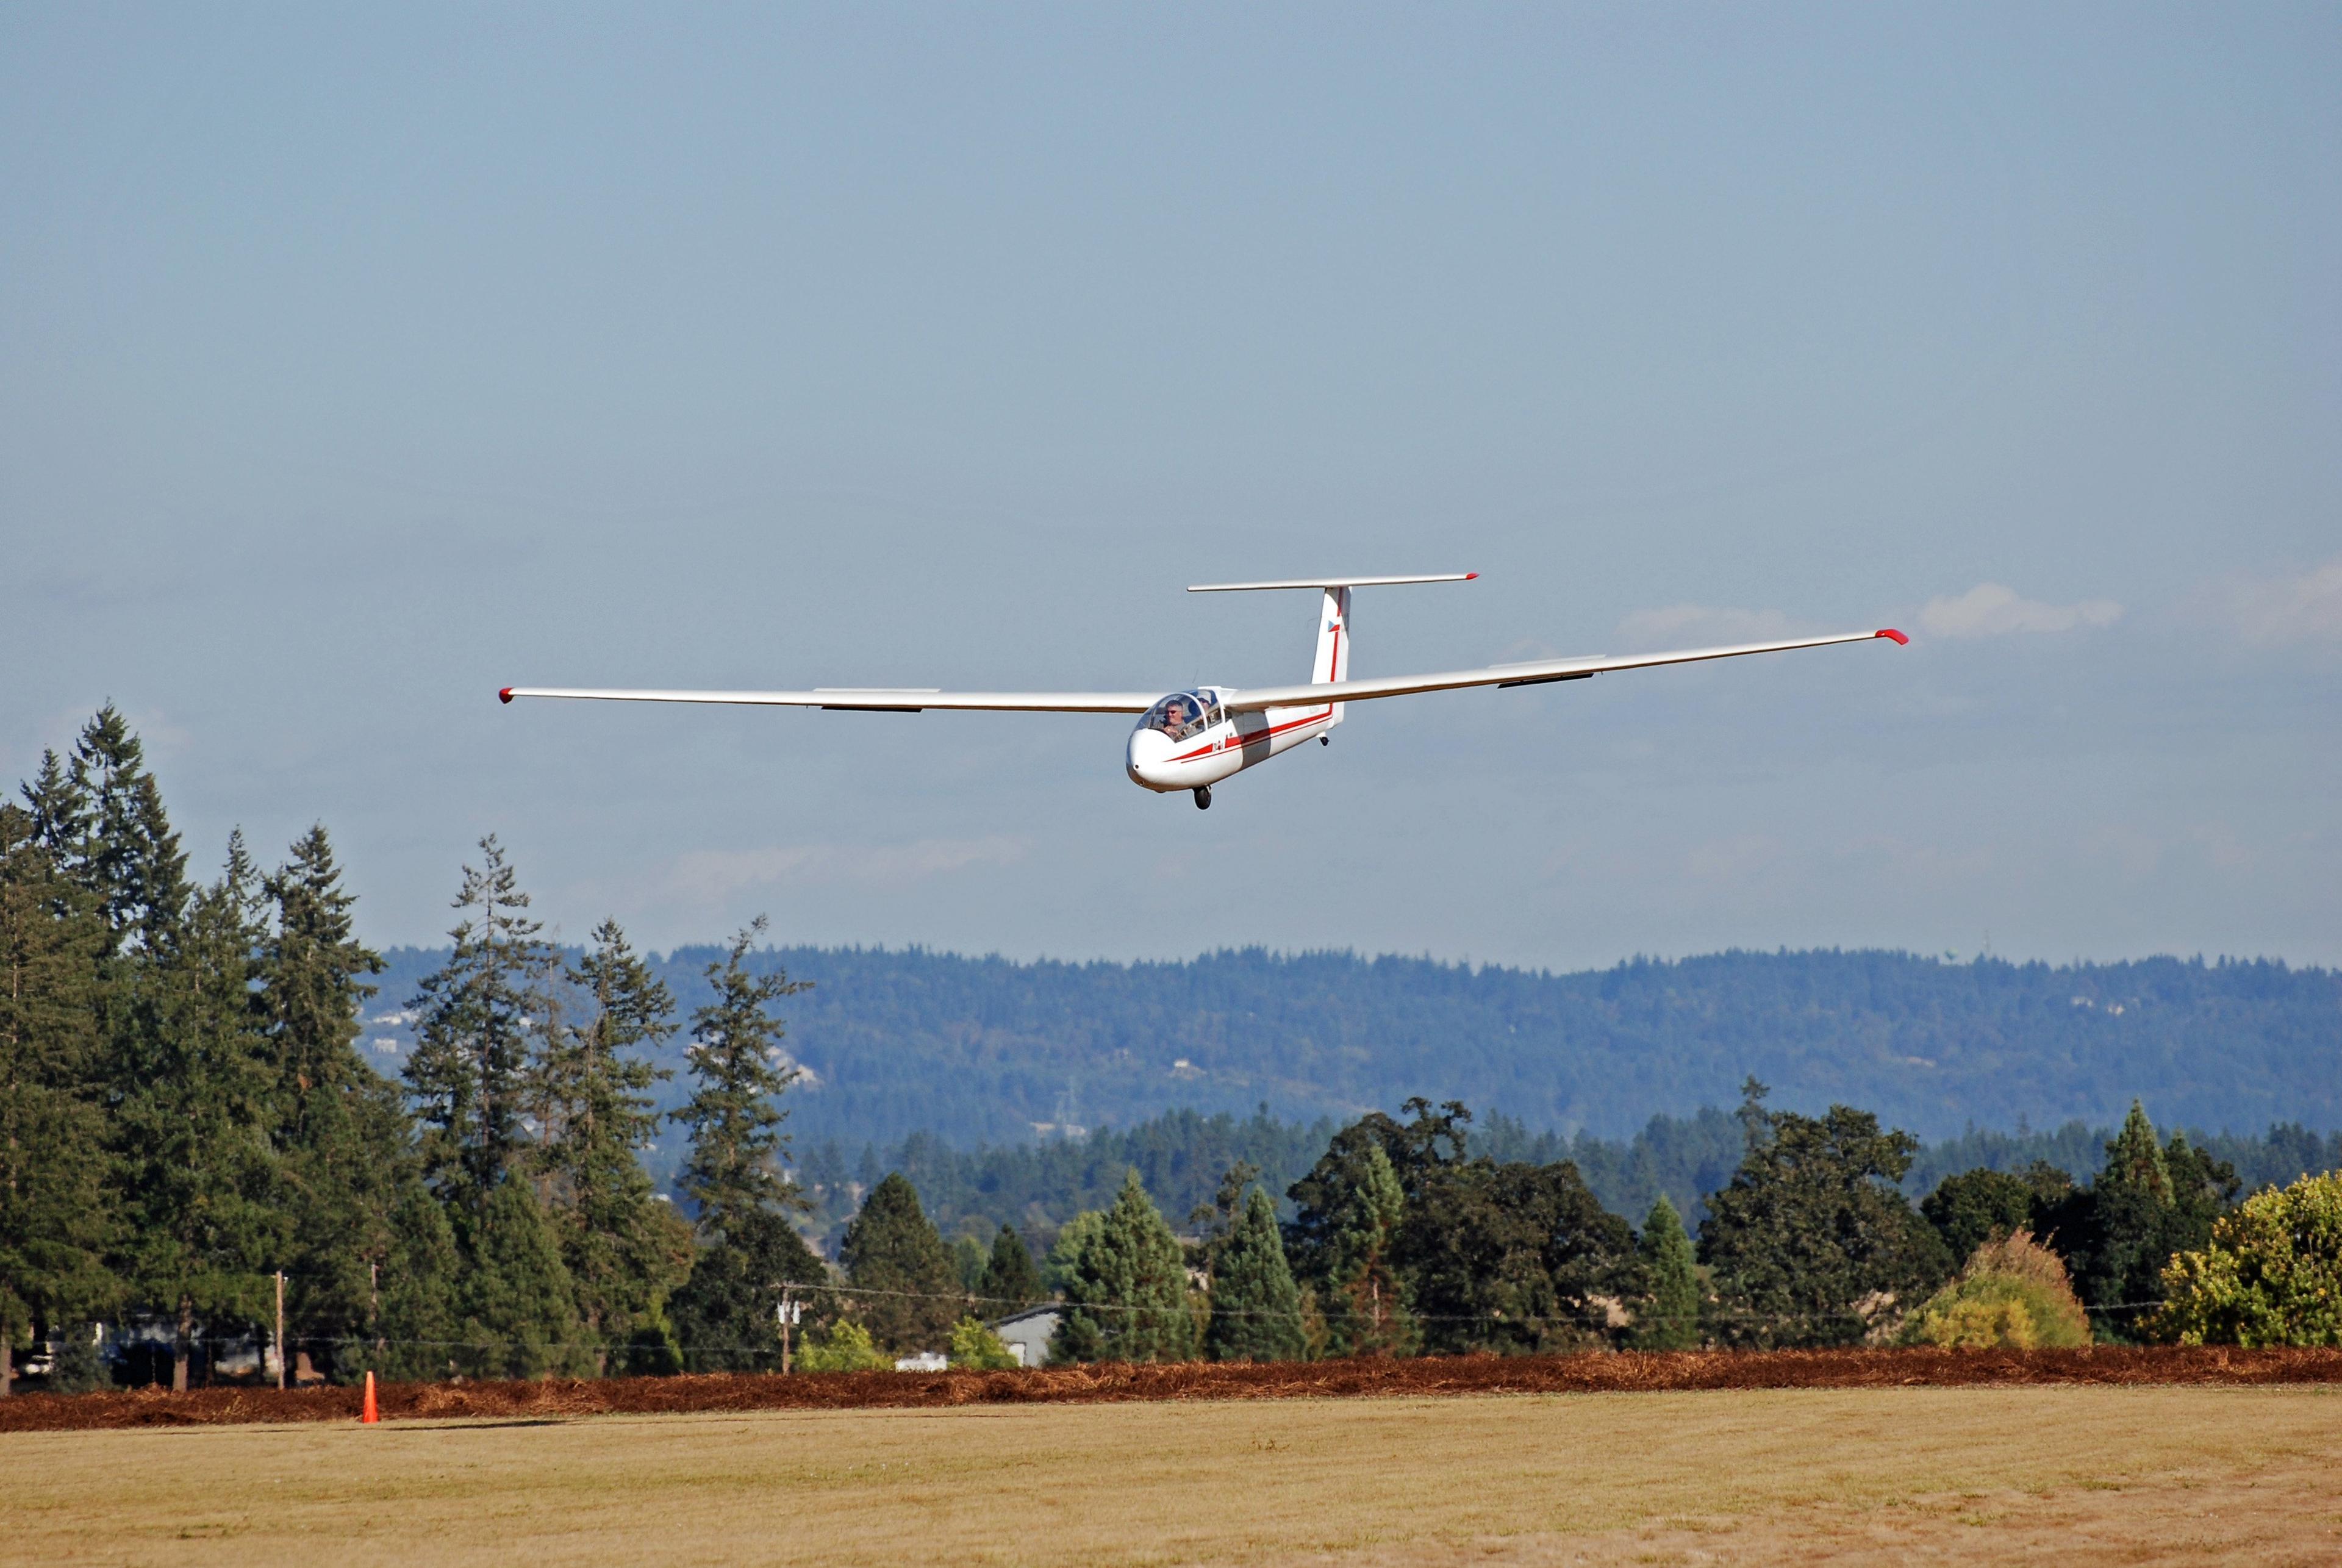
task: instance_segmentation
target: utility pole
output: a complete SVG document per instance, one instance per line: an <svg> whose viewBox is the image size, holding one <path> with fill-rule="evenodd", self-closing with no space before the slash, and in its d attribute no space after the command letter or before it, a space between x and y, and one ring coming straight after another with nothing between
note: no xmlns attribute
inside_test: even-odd
<svg viewBox="0 0 2342 1568"><path fill-rule="evenodd" d="M275 1273L275 1319L276 1384L280 1391L286 1386L287 1373L285 1356L285 1274L281 1269Z"/></svg>
<svg viewBox="0 0 2342 1568"><path fill-rule="evenodd" d="M785 1285L782 1292L782 1300L776 1306L776 1316L782 1342L782 1373L786 1376L791 1371L791 1330L801 1319L802 1303L792 1299L791 1288Z"/></svg>

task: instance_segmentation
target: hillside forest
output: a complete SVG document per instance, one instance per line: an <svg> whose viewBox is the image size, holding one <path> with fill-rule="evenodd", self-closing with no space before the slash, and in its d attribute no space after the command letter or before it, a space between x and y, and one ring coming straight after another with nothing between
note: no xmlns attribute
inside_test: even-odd
<svg viewBox="0 0 2342 1568"><path fill-rule="evenodd" d="M2056 1108L2126 1057L2107 1039L2151 1045L2143 1076L2249 1106L2281 1062L2297 1076L2284 1104L2317 1112L2333 1088L2335 976L2276 964L1947 965L1886 954L1728 956L1558 977L1397 963L1388 1038L1429 1050L1441 991L1466 999L1445 1016L1513 1016L1539 1044L1507 1058L1492 1034L1458 1046L1456 1074L1432 1071L1410 1044L1378 1055L1328 1044L1313 1078L1284 1069L1279 1094L1358 1093L1412 1060L1438 1085L1509 1074L1483 1121L1461 1100L1395 1096L1298 1119L1265 1094L1242 1116L1199 1104L1080 1132L1065 1114L971 1149L923 1126L849 1156L832 1134L793 1159L791 1115L844 1101L886 1054L847 1041L898 1016L912 1067L953 1065L936 1097L1021 1071L1006 1043L1035 1029L1035 1015L1003 1005L996 1037L955 1032L966 998L876 997L862 1014L838 998L858 974L974 970L1030 996L1046 966L833 954L838 966L809 986L756 926L663 963L636 951L615 919L564 946L549 939L493 837L462 872L449 944L385 998L386 963L357 937L354 902L322 825L271 868L234 837L215 874L199 880L172 827L142 746L113 708L0 807L0 1393L24 1371L52 1392L137 1380L175 1385L281 1368L282 1375L401 1379L891 1365L893 1356L947 1350L970 1365L1005 1354L986 1322L1053 1302L1058 1359L1180 1359L1839 1343L2342 1335L2327 1306L2297 1312L2267 1280L2282 1275L2325 1290L2324 1234L2342 1235L2336 1141L2294 1122L2247 1138L2158 1133L2137 1099L2111 1134L1914 1134L1835 1094L1808 1112L1775 1108L1772 1090L1745 1073L1728 1111L1693 1106L1613 1141L1557 1111L1552 1042L1583 1027L1586 1050L1648 1054L1674 1039L1712 1058L1772 1018L1779 1060L1908 1092L1908 1076L1865 1077L1887 1048L1927 1040L1951 1083L2048 1045L2026 1046L2027 1019L2068 1047L2041 1078ZM1316 967L1329 985L1392 963L1224 954L1196 964L1067 969L1131 996L1084 1016L1081 987L1057 986L1054 1017L1104 1096L1100 1068L1195 1027L1196 1011L1165 1011L1156 1036L1115 1033L1165 1007L1166 974L1208 989L1216 974ZM1174 1063L1187 1088L1236 1075L1238 1034L1286 1041L1262 1014L1224 1014ZM1979 1000L1952 1018L1898 990L1961 975ZM809 1013L839 1023L823 1057L794 1032ZM1328 1043L1369 1027L1364 1013L1313 1025ZM2273 1273L2267 1249L2313 1238ZM388 1001L395 1049L374 1044Z"/></svg>

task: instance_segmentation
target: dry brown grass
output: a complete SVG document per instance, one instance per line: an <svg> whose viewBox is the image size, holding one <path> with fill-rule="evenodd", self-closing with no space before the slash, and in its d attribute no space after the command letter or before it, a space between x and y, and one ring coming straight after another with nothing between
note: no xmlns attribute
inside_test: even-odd
<svg viewBox="0 0 2342 1568"><path fill-rule="evenodd" d="M2086 1385L1078 1404L606 1417L578 1420L26 1433L0 1436L0 1559L9 1562L701 1563L1346 1562L1463 1563L1874 1558L1975 1563L2053 1555L2074 1562L2342 1562L2342 1391L2332 1387L2117 1387Z"/></svg>

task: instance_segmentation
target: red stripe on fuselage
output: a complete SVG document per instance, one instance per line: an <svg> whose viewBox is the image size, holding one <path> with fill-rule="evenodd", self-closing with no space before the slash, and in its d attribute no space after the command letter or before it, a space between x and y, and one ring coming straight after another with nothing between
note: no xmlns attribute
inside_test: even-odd
<svg viewBox="0 0 2342 1568"><path fill-rule="evenodd" d="M1236 742L1239 747L1260 744L1289 730L1330 719L1333 708L1329 705L1324 712L1273 726L1251 735L1239 735ZM1177 764L1211 754L1215 747L1209 744L1174 757L1169 761Z"/></svg>

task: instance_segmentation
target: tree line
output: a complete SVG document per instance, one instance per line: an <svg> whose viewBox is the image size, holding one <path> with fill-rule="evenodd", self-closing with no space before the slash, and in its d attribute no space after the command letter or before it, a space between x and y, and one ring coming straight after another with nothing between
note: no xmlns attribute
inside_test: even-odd
<svg viewBox="0 0 2342 1568"><path fill-rule="evenodd" d="M1944 1182L1916 1205L1900 1190L1917 1140L1846 1105L1814 1117L1769 1108L1767 1087L1750 1079L1737 1114L1741 1155L1692 1234L1664 1194L1635 1226L1600 1203L1571 1160L1538 1164L1476 1153L1467 1107L1417 1099L1343 1126L1286 1193L1287 1221L1254 1165L1239 1160L1177 1231L1129 1165L1111 1200L1065 1223L1037 1271L1018 1230L1004 1223L988 1250L964 1237L956 1258L902 1171L884 1175L847 1224L838 1275L808 1293L826 1304L806 1365L853 1368L946 1344L965 1365L998 1364L979 1319L1044 1303L1057 1315L1052 1361L1293 1360L1329 1356L1833 1346L1884 1343L2028 1346L2183 1338L2233 1343L2336 1343L2342 1334L2342 1175L2309 1176L2245 1202L2232 1167L2177 1133L2164 1138L2137 1104L2085 1182L2046 1162L2016 1173L1978 1166Z"/></svg>
<svg viewBox="0 0 2342 1568"><path fill-rule="evenodd" d="M732 1345L765 1346L781 1288L826 1276L796 1230L776 1098L790 1082L774 1004L801 987L743 965L762 929L752 925L706 967L705 1002L679 1019L672 995L612 920L573 958L550 945L494 837L464 874L449 953L412 997L418 1039L397 1084L359 1054L360 1012L383 963L355 935L353 903L322 825L303 834L276 869L263 871L237 834L215 879L196 883L130 726L108 705L0 812L0 1393L11 1387L18 1351L53 1345L52 1387L99 1381L94 1325L110 1320L157 1332L178 1389L214 1344L273 1325L281 1279L287 1347L326 1377L523 1376L666 1371L722 1362ZM664 1118L686 1129L690 1150L676 1183L689 1217L654 1187L637 1157ZM689 1095L665 1117L652 1106L658 1047L686 1034Z"/></svg>
<svg viewBox="0 0 2342 1568"><path fill-rule="evenodd" d="M1915 1206L1903 1191L1919 1141L1843 1104L1814 1117L1768 1108L1763 1084L1746 1084L1728 1172L1706 1116L1678 1143L1718 1172L1691 1230L1664 1192L1630 1225L1548 1137L1504 1122L1476 1140L1464 1104L1422 1101L1302 1134L1259 1113L1080 1150L1086 1205L1056 1225L946 1241L904 1170L860 1185L832 1266L801 1237L814 1205L791 1174L781 1101L796 1076L776 1008L806 987L759 957L760 922L706 957L690 1009L611 920L575 952L549 944L495 839L464 870L448 949L414 984L415 1044L395 1084L359 1054L360 1020L383 961L362 943L326 831L313 826L267 871L235 835L214 880L195 882L136 737L110 706L0 809L0 1392L11 1387L17 1352L45 1346L52 1389L99 1382L94 1323L134 1324L185 1388L218 1343L269 1330L282 1288L285 1348L329 1378L643 1373L861 1366L946 1348L968 1365L1006 1358L985 1320L1054 1303L1059 1359L1249 1358L1857 1343L1926 1322L1933 1333L2032 1333L2067 1309L2009 1306L2051 1273L2097 1335L2278 1333L2238 1236L2309 1234L2288 1277L2317 1278L2320 1241L2262 1195L2239 1212L2234 1166L2134 1110L2087 1183L2051 1164L1954 1174ZM669 1124L688 1140L670 1195L657 1190L640 1156ZM1156 1203L1134 1154L1196 1199L1178 1233ZM2244 1303L2224 1317L2203 1304L2216 1285ZM683 1093L658 1101L679 1049Z"/></svg>

